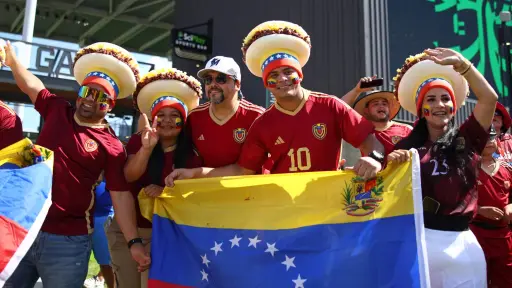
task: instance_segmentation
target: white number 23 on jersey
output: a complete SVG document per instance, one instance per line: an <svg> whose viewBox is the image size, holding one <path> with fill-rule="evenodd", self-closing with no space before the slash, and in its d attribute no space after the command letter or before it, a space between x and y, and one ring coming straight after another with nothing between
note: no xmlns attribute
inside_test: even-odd
<svg viewBox="0 0 512 288"><path fill-rule="evenodd" d="M435 164L431 175L434 176L442 175L446 175L448 173L449 167L446 162L446 159L443 159L441 165L439 165L439 163L437 159L431 159L430 162Z"/></svg>

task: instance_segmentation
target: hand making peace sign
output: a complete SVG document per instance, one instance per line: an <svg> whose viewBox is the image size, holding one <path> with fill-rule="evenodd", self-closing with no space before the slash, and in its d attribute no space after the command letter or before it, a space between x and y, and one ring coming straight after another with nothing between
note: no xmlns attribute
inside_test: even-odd
<svg viewBox="0 0 512 288"><path fill-rule="evenodd" d="M141 132L142 142L142 147L146 149L153 149L158 142L159 138L156 128L157 126L157 117L155 116L153 120L152 126L151 127L147 116L144 112L142 115L143 119L144 127Z"/></svg>

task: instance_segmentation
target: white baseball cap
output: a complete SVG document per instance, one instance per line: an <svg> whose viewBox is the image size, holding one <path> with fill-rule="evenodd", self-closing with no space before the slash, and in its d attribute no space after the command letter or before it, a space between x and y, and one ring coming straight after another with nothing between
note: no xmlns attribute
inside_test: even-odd
<svg viewBox="0 0 512 288"><path fill-rule="evenodd" d="M198 78L203 79L206 74L210 71L216 71L228 75L232 76L241 83L241 74L239 66L233 58L221 56L216 56L208 61L204 69L200 70L197 74Z"/></svg>

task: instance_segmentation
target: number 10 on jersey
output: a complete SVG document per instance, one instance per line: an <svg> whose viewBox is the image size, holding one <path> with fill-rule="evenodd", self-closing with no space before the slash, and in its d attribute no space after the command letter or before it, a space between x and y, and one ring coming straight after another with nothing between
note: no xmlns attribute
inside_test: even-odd
<svg viewBox="0 0 512 288"><path fill-rule="evenodd" d="M294 149L290 149L287 155L290 157L290 166L289 171L291 172L304 171L308 171L311 167L311 158L309 149L306 147L302 147L296 150Z"/></svg>

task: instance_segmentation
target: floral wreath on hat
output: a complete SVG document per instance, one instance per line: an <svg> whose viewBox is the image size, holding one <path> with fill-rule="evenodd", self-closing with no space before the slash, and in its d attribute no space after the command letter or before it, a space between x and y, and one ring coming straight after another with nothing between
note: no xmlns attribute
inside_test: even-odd
<svg viewBox="0 0 512 288"><path fill-rule="evenodd" d="M186 74L185 72L172 68L165 68L152 71L145 75L138 83L133 96L133 102L134 106L140 113L144 113L153 119L161 108L168 107L177 108L185 122L187 116L192 109L196 108L199 104L199 100L202 96L202 90L201 83L195 78Z"/></svg>
<svg viewBox="0 0 512 288"><path fill-rule="evenodd" d="M296 24L284 21L268 21L260 24L250 31L244 40L242 46L243 60L253 75L261 77L266 87L273 87L276 83L275 79L268 80L270 72L279 67L289 67L297 71L298 76L291 79L295 84L301 83L303 77L302 68L309 60L311 47L311 42L310 37L302 27Z"/></svg>
<svg viewBox="0 0 512 288"><path fill-rule="evenodd" d="M464 103L469 93L469 87L464 77L454 70L452 66L444 66L427 59L425 53L420 53L413 56L408 57L402 67L397 70L397 75L393 77L394 83L394 88L393 92L402 107L406 110L420 118L428 114L429 110L422 106L424 97L429 90L435 88L442 88L448 91L453 104L452 111L453 115Z"/></svg>
<svg viewBox="0 0 512 288"><path fill-rule="evenodd" d="M111 43L99 42L90 45L79 50L75 57L73 65L73 73L75 78L79 85L84 86L93 83L102 87L112 99L113 101L125 98L132 94L140 77L139 65L131 53L121 47Z"/></svg>

